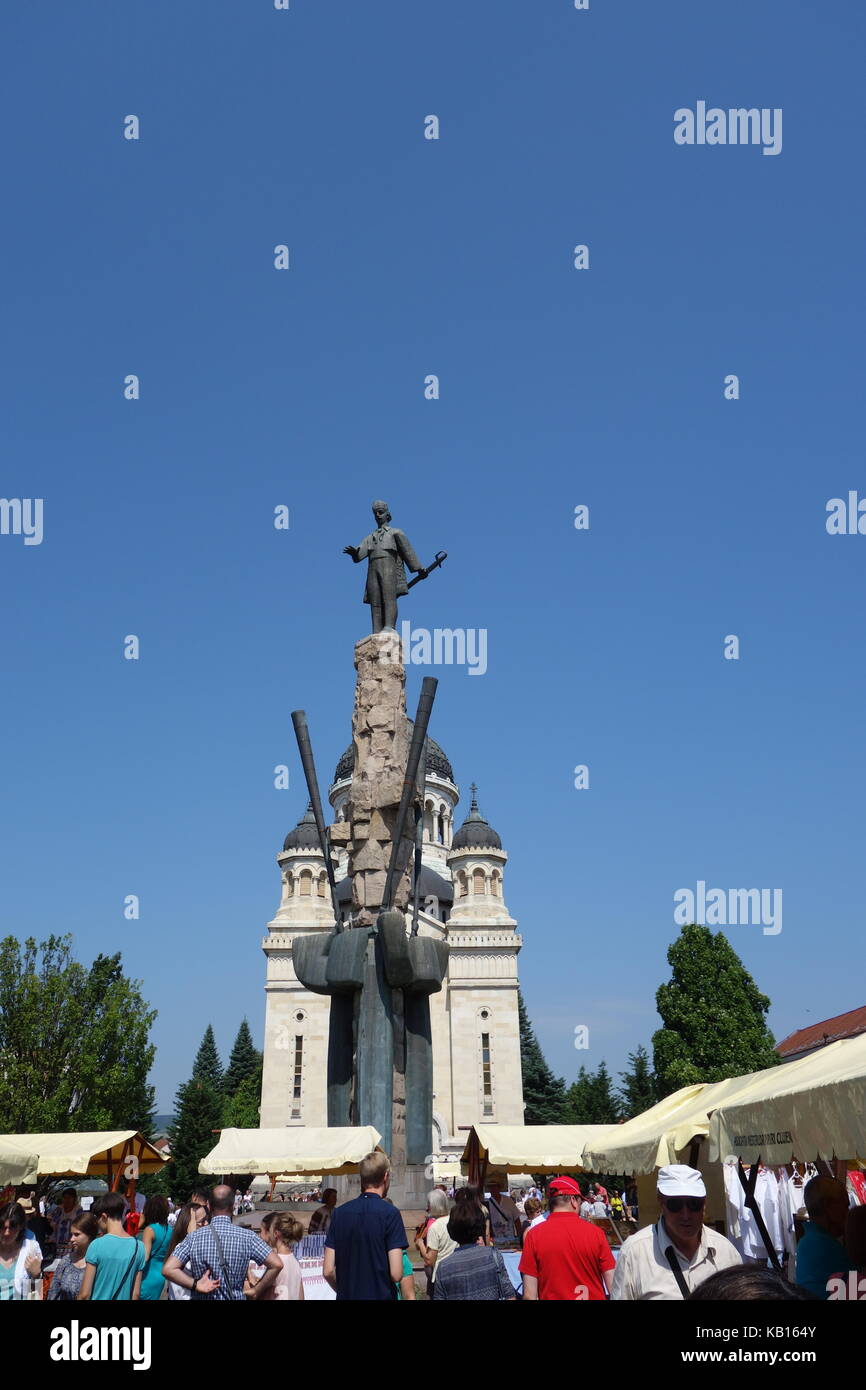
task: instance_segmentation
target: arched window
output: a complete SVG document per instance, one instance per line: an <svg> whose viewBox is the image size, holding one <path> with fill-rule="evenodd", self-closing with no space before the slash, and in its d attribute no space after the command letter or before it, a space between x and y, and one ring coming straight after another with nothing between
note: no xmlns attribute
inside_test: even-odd
<svg viewBox="0 0 866 1390"><path fill-rule="evenodd" d="M312 896L312 875L311 871L306 869L301 871L300 876L300 896Z"/></svg>
<svg viewBox="0 0 866 1390"><path fill-rule="evenodd" d="M320 873L317 882L317 890L319 898L325 898L325 893L326 877L325 873Z"/></svg>
<svg viewBox="0 0 866 1390"><path fill-rule="evenodd" d="M440 812L437 821L437 840L439 844L445 844L445 826L444 815Z"/></svg>
<svg viewBox="0 0 866 1390"><path fill-rule="evenodd" d="M288 871L285 876L286 888L286 896L290 897L294 895L295 888L294 881L294 877L291 871Z"/></svg>
<svg viewBox="0 0 866 1390"><path fill-rule="evenodd" d="M432 802L428 801L425 803L423 820L424 826L424 838L430 841L433 841L433 818L434 816Z"/></svg>
<svg viewBox="0 0 866 1390"><path fill-rule="evenodd" d="M457 896L460 898L467 896L467 880L465 872L461 870L457 875Z"/></svg>
<svg viewBox="0 0 866 1390"><path fill-rule="evenodd" d="M501 889L501 876L499 872L494 870L491 877L491 889L493 896L501 898L502 894Z"/></svg>
<svg viewBox="0 0 866 1390"><path fill-rule="evenodd" d="M476 868L473 872L473 895L483 895L485 892L485 878L484 871L480 868Z"/></svg>

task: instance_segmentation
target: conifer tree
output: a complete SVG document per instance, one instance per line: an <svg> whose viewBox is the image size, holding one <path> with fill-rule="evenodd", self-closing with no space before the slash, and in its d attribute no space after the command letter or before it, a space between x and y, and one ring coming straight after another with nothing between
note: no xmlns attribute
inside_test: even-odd
<svg viewBox="0 0 866 1390"><path fill-rule="evenodd" d="M560 1124L565 1122L566 1097L564 1080L555 1076L545 1059L529 1019L522 994L518 990L519 1028L524 1101L524 1125Z"/></svg>
<svg viewBox="0 0 866 1390"><path fill-rule="evenodd" d="M237 1093L241 1086L260 1075L262 1063L262 1055L255 1047L247 1019L243 1018L231 1052L228 1066L223 1079L224 1094L228 1100Z"/></svg>
<svg viewBox="0 0 866 1390"><path fill-rule="evenodd" d="M194 1062L192 1074L193 1078L207 1082L217 1092L222 1091L223 1081L223 1071L218 1052L212 1027L208 1024Z"/></svg>
<svg viewBox="0 0 866 1390"><path fill-rule="evenodd" d="M630 1053L628 1058L630 1069L619 1073L622 1084L618 1087L623 1119L629 1119L651 1108L657 1102L656 1080L650 1064L649 1054L643 1046L639 1045L634 1053Z"/></svg>

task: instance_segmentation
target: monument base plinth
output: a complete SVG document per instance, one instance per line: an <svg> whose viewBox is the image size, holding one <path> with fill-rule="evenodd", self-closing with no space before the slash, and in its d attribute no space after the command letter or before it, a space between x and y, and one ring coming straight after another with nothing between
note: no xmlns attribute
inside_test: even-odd
<svg viewBox="0 0 866 1390"><path fill-rule="evenodd" d="M391 1171L391 1181L388 1197L399 1210L409 1212L419 1212L423 1214L433 1182L427 1165L395 1165ZM360 1195L360 1184L356 1174L323 1178L322 1187L333 1187L338 1191L338 1205Z"/></svg>

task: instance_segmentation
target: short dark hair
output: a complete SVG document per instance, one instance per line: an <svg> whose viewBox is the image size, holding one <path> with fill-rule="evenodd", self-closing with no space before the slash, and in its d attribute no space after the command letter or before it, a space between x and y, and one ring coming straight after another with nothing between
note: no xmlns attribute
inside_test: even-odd
<svg viewBox="0 0 866 1390"><path fill-rule="evenodd" d="M485 1220L482 1208L470 1200L457 1203L448 1218L447 1229L449 1236L459 1245L471 1245L484 1235Z"/></svg>
<svg viewBox="0 0 866 1390"><path fill-rule="evenodd" d="M761 1267L735 1266L714 1273L689 1294L689 1301L815 1301L818 1297L802 1287L791 1284L773 1269Z"/></svg>
<svg viewBox="0 0 866 1390"><path fill-rule="evenodd" d="M95 1202L92 1209L96 1217L103 1216L109 1219L121 1221L124 1215L125 1201L123 1196L118 1192L109 1192L99 1197Z"/></svg>

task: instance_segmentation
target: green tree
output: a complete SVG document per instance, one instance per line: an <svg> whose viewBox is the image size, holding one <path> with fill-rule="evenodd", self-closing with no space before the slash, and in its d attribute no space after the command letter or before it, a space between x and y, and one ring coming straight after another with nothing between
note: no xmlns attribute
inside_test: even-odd
<svg viewBox="0 0 866 1390"><path fill-rule="evenodd" d="M235 1095L243 1084L260 1075L262 1066L262 1055L255 1047L247 1019L243 1018L231 1052L228 1066L223 1079L224 1094L228 1100Z"/></svg>
<svg viewBox="0 0 866 1390"><path fill-rule="evenodd" d="M708 1083L774 1066L780 1060L774 1049L774 1040L765 1022L770 1000L757 987L723 932L713 934L705 925L691 924L684 926L679 937L668 949L667 958L672 970L671 981L660 986L655 999L664 1026L655 1032L652 1042L659 1097L664 1097L680 1087L700 1082Z"/></svg>
<svg viewBox="0 0 866 1390"><path fill-rule="evenodd" d="M178 1089L176 1101L175 1119L169 1131L171 1150L170 1173L167 1180L173 1196L186 1201L195 1186L207 1181L200 1176L198 1169L200 1160L217 1144L222 1123L223 1095L208 1081L194 1076Z"/></svg>
<svg viewBox="0 0 866 1390"><path fill-rule="evenodd" d="M623 1119L629 1119L642 1113L653 1106L658 1100L655 1075L652 1070L648 1051L640 1044L634 1053L630 1053L628 1057L630 1069L619 1073L622 1085L618 1088Z"/></svg>
<svg viewBox="0 0 866 1390"><path fill-rule="evenodd" d="M566 1099L564 1080L555 1076L545 1059L529 1019L522 994L518 989L519 1030L524 1102L524 1125L564 1124Z"/></svg>
<svg viewBox="0 0 866 1390"><path fill-rule="evenodd" d="M149 1135L153 1122L154 1092L147 1079L155 1054L149 1033L157 1014L147 1006L140 992L140 982L128 980L123 974L120 954L97 957L89 968L73 959L71 935L37 942L29 937L23 944L11 936L0 941L0 1116L7 1132L59 1132L133 1128Z"/></svg>
<svg viewBox="0 0 866 1390"><path fill-rule="evenodd" d="M617 1123L621 1109L612 1087L612 1080L603 1059L594 1074L581 1066L576 1080L567 1092L567 1123L584 1125Z"/></svg>
<svg viewBox="0 0 866 1390"><path fill-rule="evenodd" d="M216 1044L212 1026L208 1024L193 1065L192 1078L206 1082L218 1093L222 1092L224 1083L222 1066Z"/></svg>
<svg viewBox="0 0 866 1390"><path fill-rule="evenodd" d="M261 1061L255 1073L242 1082L232 1096L226 1100L223 1121L224 1127L249 1128L258 1128L260 1124L260 1115L262 1072Z"/></svg>

